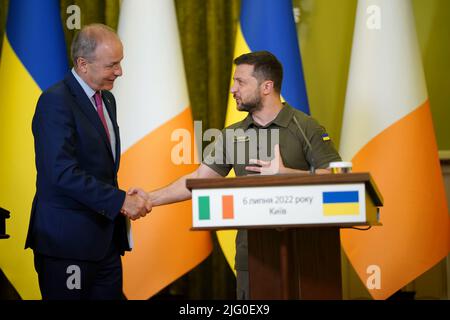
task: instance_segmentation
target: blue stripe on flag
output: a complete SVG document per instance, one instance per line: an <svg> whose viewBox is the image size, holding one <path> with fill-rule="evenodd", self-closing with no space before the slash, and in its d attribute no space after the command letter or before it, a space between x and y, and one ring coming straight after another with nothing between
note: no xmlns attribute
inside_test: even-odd
<svg viewBox="0 0 450 320"><path fill-rule="evenodd" d="M41 89L45 90L53 84L62 79L69 68L67 60L67 55L65 42L60 13L60 0L15 0L9 2L9 9L6 33L9 41L13 49L20 60Z"/></svg>
<svg viewBox="0 0 450 320"><path fill-rule="evenodd" d="M281 95L292 106L308 114L309 114L309 106L303 72L296 28L293 13L292 0L242 0L240 21L243 35L249 47L253 51L257 51L266 50L271 52L279 59L283 66L284 75Z"/></svg>
<svg viewBox="0 0 450 320"><path fill-rule="evenodd" d="M342 192L323 192L323 202L324 204L337 203L352 203L359 202L359 195L358 191L344 191Z"/></svg>

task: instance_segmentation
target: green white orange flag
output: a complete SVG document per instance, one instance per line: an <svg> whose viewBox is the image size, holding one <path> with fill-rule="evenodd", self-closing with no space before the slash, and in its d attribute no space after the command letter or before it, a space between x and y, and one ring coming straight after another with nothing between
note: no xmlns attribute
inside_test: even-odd
<svg viewBox="0 0 450 320"><path fill-rule="evenodd" d="M119 181L121 188L126 189L133 186L141 187L147 190L163 187L181 176L194 171L197 166L193 162L195 153L192 115L190 109L181 49L174 5L173 1L162 0L144 1L126 1L122 2L118 32L124 44L123 77L118 80L114 92L118 105L118 115L123 151L119 174ZM192 223L191 202L185 202L153 209L152 213L132 224L132 230L134 247L131 253L126 254L123 260L124 270L124 292L129 299L147 299L194 267L207 257L212 249L212 243L208 232L191 232ZM193 155L188 160L188 164L173 163L172 154L180 144L180 137L174 134L178 128L178 132L187 133L189 149L183 150Z"/></svg>
<svg viewBox="0 0 450 320"><path fill-rule="evenodd" d="M341 234L342 244L351 263L374 299L385 299L445 258L449 251L449 225L448 212L425 80L410 0L359 0L358 5L342 132L340 153L344 160L352 160L354 171L366 171L371 173L384 198L384 206L381 211L381 227L374 227L368 231L345 230ZM379 270L379 281L371 283L372 270Z"/></svg>

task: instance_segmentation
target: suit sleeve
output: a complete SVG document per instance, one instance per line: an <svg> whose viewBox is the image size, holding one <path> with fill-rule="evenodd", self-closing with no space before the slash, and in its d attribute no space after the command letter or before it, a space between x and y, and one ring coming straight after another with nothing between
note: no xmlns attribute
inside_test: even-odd
<svg viewBox="0 0 450 320"><path fill-rule="evenodd" d="M125 198L125 192L99 180L82 169L77 161L75 145L76 133L75 123L71 110L64 102L63 98L49 93L42 95L38 103L32 125L35 142L36 157L40 156L43 160L39 162L41 172L38 174L45 174L50 180L53 186L60 192L83 204L95 212L106 217L111 220L115 219L119 213Z"/></svg>

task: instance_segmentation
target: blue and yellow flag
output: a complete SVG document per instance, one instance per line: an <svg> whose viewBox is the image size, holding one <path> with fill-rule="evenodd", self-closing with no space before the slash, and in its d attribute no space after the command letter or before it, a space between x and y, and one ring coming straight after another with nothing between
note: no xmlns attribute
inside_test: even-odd
<svg viewBox="0 0 450 320"><path fill-rule="evenodd" d="M326 216L352 215L359 215L360 211L359 202L359 195L358 191L340 191L336 192L323 192L323 214Z"/></svg>
<svg viewBox="0 0 450 320"><path fill-rule="evenodd" d="M234 54L235 58L246 53L265 50L274 54L283 65L283 80L281 97L293 107L309 114L309 107L296 28L293 12L292 0L242 0L240 20L238 26ZM221 231L217 233L220 245L230 266L234 269L235 243L236 231ZM225 127L244 119L248 113L237 111L235 102L231 94L229 95ZM232 72L234 75L234 65Z"/></svg>
<svg viewBox="0 0 450 320"><path fill-rule="evenodd" d="M60 14L60 5L58 0L15 0L9 2L8 18L4 37L0 67L0 206L11 211L11 217L7 222L7 230L12 238L0 241L0 267L23 299L39 299L40 295L36 274L34 268L32 251L24 248L32 201L35 190L36 170L35 172L33 140L31 129L31 123L37 101L42 91L63 78L68 69L66 49Z"/></svg>

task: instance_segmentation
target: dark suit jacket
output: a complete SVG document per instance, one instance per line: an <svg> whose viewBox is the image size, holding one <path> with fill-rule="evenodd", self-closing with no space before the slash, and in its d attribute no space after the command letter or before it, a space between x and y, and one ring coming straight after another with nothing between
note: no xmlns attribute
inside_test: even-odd
<svg viewBox="0 0 450 320"><path fill-rule="evenodd" d="M113 241L117 244L121 253L128 248L125 218L119 213L125 198L125 192L118 189L117 176L120 157L120 148L119 129L117 125L115 100L111 92L103 91L104 103L113 124L116 137L116 161L114 161L105 130L91 102L70 71L64 79L43 93L38 102L32 124L34 139L37 174L36 193L33 203L28 233L25 248L31 247L35 251L48 256L71 259L94 261L101 259Z"/></svg>

